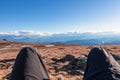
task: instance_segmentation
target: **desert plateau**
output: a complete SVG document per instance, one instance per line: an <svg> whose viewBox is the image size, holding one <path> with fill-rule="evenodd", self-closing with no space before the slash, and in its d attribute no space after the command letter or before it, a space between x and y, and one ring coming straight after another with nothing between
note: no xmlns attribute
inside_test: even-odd
<svg viewBox="0 0 120 80"><path fill-rule="evenodd" d="M38 51L40 55L41 55L46 67L49 74L51 80L57 80L57 78L61 78L63 80L82 80L84 72L87 59L87 56L89 52L94 46L87 46L77 45L73 45L67 44L69 45L59 44L43 44L37 43L19 42L13 42L5 40L0 40L0 80L9 80L9 78L11 71L13 67L13 65L17 55L22 48L24 47L31 46L37 48ZM120 60L119 55L120 57L120 45L102 45L102 47L104 47L111 51L114 56L117 60L118 61Z"/></svg>

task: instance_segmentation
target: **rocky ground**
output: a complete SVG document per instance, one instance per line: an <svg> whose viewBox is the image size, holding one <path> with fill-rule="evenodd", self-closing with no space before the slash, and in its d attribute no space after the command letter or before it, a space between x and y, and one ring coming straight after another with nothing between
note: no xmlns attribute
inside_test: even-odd
<svg viewBox="0 0 120 80"><path fill-rule="evenodd" d="M48 44L38 44L34 43L12 42L7 41L3 40L1 40L0 43L0 80L9 80L9 78L14 62L17 55L22 48L28 46L32 46L38 49L38 50L41 55L47 69L50 76L51 80L56 80L58 78L62 78L62 80L82 80L82 79L84 72L86 64L87 56L90 50L91 49L96 46L86 46L70 45L54 44L56 45ZM109 45L105 46L105 45L101 47L105 47L112 52L114 56L117 60L119 63L120 57L119 59L120 53L120 45Z"/></svg>

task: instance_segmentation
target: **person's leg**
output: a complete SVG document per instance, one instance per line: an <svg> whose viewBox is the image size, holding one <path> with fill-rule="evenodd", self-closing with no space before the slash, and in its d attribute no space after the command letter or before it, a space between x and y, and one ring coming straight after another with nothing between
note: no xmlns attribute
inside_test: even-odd
<svg viewBox="0 0 120 80"><path fill-rule="evenodd" d="M84 78L82 79L87 80L120 80L120 66L114 59L109 51L102 48L93 48L90 52L88 56L86 68L85 75L84 73Z"/></svg>
<svg viewBox="0 0 120 80"><path fill-rule="evenodd" d="M10 80L49 80L49 77L46 69L44 65L40 55L38 54L36 50L30 47L26 47L22 49L19 53L17 57L11 74Z"/></svg>

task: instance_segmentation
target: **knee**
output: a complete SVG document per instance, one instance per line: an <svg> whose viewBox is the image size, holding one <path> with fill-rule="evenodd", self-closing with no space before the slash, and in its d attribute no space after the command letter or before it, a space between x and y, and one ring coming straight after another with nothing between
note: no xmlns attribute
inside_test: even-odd
<svg viewBox="0 0 120 80"><path fill-rule="evenodd" d="M33 47L23 47L22 50L28 50L35 49Z"/></svg>
<svg viewBox="0 0 120 80"><path fill-rule="evenodd" d="M103 53L103 49L105 48L99 47L95 47L91 49L89 53L89 55L99 55L99 53Z"/></svg>
<svg viewBox="0 0 120 80"><path fill-rule="evenodd" d="M33 47L25 47L21 49L20 53L29 54L33 53L32 54L38 53L37 49L36 49Z"/></svg>
<svg viewBox="0 0 120 80"><path fill-rule="evenodd" d="M37 51L37 49L33 47L25 47L23 48L22 49L22 50L29 51Z"/></svg>
<svg viewBox="0 0 120 80"><path fill-rule="evenodd" d="M90 50L92 51L101 51L102 49L102 47L95 47Z"/></svg>

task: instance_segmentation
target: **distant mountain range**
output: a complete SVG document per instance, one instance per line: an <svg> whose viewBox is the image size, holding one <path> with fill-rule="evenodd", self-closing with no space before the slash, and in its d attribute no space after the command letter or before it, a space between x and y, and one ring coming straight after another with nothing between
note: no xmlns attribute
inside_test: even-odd
<svg viewBox="0 0 120 80"><path fill-rule="evenodd" d="M70 44L85 45L97 45L112 44L120 44L120 33L110 32L99 32L95 33L87 32L84 33L72 32L55 34L45 33L30 31L15 31L17 32L2 33L1 31L0 35L0 39L6 39L11 41L24 42L33 42L37 43L56 44Z"/></svg>

